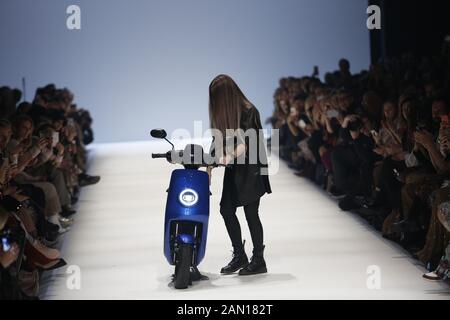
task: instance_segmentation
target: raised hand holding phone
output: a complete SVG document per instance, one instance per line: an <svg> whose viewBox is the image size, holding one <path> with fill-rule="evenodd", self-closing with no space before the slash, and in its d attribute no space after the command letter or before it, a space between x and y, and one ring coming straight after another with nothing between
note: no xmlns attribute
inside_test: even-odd
<svg viewBox="0 0 450 320"><path fill-rule="evenodd" d="M0 252L0 263L3 267L4 268L8 268L11 264L17 260L19 253L19 249L17 245L18 244L13 243L8 251L4 251L3 245L1 246L0 247L1 251Z"/></svg>

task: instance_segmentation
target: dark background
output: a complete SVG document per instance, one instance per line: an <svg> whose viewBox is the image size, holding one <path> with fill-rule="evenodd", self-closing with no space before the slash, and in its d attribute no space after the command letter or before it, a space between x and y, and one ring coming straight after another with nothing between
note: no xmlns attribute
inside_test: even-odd
<svg viewBox="0 0 450 320"><path fill-rule="evenodd" d="M369 4L377 5L381 8L382 24L381 30L374 30L370 32L371 52L371 59L372 63L377 61L382 57L389 57L398 56L405 52L411 52L418 56L429 56L441 50L443 41L446 35L450 34L450 13L447 9L450 3L449 1L416 1L394 0L369 0Z"/></svg>

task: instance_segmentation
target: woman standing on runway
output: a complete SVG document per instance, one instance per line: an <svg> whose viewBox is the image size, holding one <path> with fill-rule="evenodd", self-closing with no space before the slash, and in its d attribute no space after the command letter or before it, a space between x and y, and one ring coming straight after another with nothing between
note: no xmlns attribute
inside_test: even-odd
<svg viewBox="0 0 450 320"><path fill-rule="evenodd" d="M239 275L249 275L267 272L266 264L263 255L264 248L263 235L263 228L258 213L260 197L267 193L272 193L267 173L267 159L264 146L262 128L258 110L244 95L232 78L226 75L219 75L211 83L209 89L209 112L211 129L219 133L220 141L214 136L213 144L210 151L217 158L221 164L232 164L225 168L222 196L220 204L220 212L224 220L227 231L233 245L233 257L229 264L221 269L221 273L228 274L239 270ZM240 206L244 207L245 216L249 227L253 244L253 255L249 264L242 240L240 224L236 215L236 210ZM257 133L253 142L238 129L242 129L244 133L251 132ZM225 131L228 129L239 130L231 135ZM231 137L232 141L230 149L226 143ZM208 172L211 178L212 167L208 167Z"/></svg>

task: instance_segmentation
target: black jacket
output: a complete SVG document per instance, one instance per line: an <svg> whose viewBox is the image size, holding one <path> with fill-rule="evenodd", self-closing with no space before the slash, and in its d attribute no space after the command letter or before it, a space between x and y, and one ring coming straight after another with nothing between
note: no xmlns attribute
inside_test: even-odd
<svg viewBox="0 0 450 320"><path fill-rule="evenodd" d="M352 147L356 154L359 160L364 164L371 166L375 161L380 160L380 156L373 152L375 145L373 139L369 137L362 133L361 132L359 136L355 141L351 136L350 131L346 128L341 128L340 132L340 136L345 146Z"/></svg>
<svg viewBox="0 0 450 320"><path fill-rule="evenodd" d="M258 110L254 106L249 109L244 107L241 116L241 123L240 127L244 132L249 129L255 129L257 136L257 152L250 153L251 139L246 135L243 137L234 137L234 147L242 143L246 143L246 153L235 159L235 164L225 169L222 194L222 198L220 203L221 207L230 207L244 206L257 200L266 193L272 192L267 172L268 168L267 156L264 144L264 137L261 131L262 127Z"/></svg>

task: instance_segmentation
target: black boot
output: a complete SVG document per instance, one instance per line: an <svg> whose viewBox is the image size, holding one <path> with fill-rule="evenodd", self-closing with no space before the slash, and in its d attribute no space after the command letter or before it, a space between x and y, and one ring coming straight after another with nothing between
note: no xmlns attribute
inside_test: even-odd
<svg viewBox="0 0 450 320"><path fill-rule="evenodd" d="M416 232L420 231L420 227L418 225L413 219L409 218L406 218L402 220L393 224L393 230L396 232Z"/></svg>
<svg viewBox="0 0 450 320"><path fill-rule="evenodd" d="M67 218L72 215L76 213L76 210L72 209L72 207L68 205L62 207L62 211L60 213L61 216Z"/></svg>
<svg viewBox="0 0 450 320"><path fill-rule="evenodd" d="M233 273L249 264L248 258L244 250L245 240L244 241L242 245L243 246L235 247L233 249L233 257L232 259L227 266L223 267L220 272L223 274L228 274Z"/></svg>
<svg viewBox="0 0 450 320"><path fill-rule="evenodd" d="M265 247L264 245L261 249L254 249L250 264L243 268L239 271L239 275L251 275L263 273L267 273L267 270L265 261L263 256L263 252Z"/></svg>

